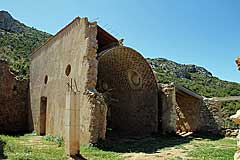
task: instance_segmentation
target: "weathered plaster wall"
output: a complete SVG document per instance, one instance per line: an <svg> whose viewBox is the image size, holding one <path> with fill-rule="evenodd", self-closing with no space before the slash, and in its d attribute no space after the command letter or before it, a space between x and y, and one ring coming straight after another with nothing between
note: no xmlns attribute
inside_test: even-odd
<svg viewBox="0 0 240 160"><path fill-rule="evenodd" d="M39 131L40 105L40 97L47 97L46 130L46 134L58 135L65 137L65 131L68 126L64 124L68 118L65 118L65 113L69 112L70 118L73 114L66 106L66 93L70 90L78 95L78 100L74 103L70 103L70 108L72 104L77 105L79 124L75 128L81 130L79 131L80 137L80 143L83 144L89 143L91 139L90 127L93 120L91 117L92 112L94 112L95 106L89 99L89 95L84 93L88 90L94 90L97 79L97 64L96 55L97 43L96 39L97 31L97 27L96 23L89 23L86 18L77 18L62 30L31 56L31 63L30 86L32 111L34 126L35 130ZM67 65L71 65L71 71L68 77L65 73ZM46 84L44 84L45 76L48 76L48 80Z"/></svg>
<svg viewBox="0 0 240 160"><path fill-rule="evenodd" d="M200 124L200 108L202 104L202 100L200 99L198 99L192 96L180 91L177 91L176 94L176 102L177 100L176 111L177 115L176 128L178 132L194 132L198 130L199 130Z"/></svg>
<svg viewBox="0 0 240 160"><path fill-rule="evenodd" d="M9 70L8 64L5 62L0 60L0 133L8 133L23 132L28 130L28 81L19 81L15 79L15 77Z"/></svg>
<svg viewBox="0 0 240 160"><path fill-rule="evenodd" d="M157 89L157 84L155 78L151 69L148 64L142 56L134 50L127 47L119 46L108 50L100 54L103 55L99 58L98 79L98 91L101 92L107 96L106 99L108 106L108 127L112 128L112 132L117 133L121 135L140 135L152 133L157 132L158 124L158 109L157 102L158 98Z"/></svg>

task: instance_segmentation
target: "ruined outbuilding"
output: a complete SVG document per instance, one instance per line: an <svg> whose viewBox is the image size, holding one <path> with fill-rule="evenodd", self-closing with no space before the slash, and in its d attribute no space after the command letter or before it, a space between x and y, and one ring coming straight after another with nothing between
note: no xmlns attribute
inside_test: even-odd
<svg viewBox="0 0 240 160"><path fill-rule="evenodd" d="M214 134L218 134L222 129L223 122L222 117L221 107L222 107L221 101L217 99L211 98L205 98L186 88L177 84L171 83L173 84L159 84L158 86L160 99L159 97L159 123L161 132L164 133L175 132L181 134L183 133L194 132L192 133L201 131L205 132L209 132Z"/></svg>

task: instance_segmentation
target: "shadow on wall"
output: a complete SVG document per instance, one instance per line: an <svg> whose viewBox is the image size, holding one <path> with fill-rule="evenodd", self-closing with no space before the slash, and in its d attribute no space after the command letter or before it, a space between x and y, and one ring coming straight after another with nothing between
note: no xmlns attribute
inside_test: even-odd
<svg viewBox="0 0 240 160"><path fill-rule="evenodd" d="M191 136L184 137L177 135L164 135L152 136L141 138L143 137L135 138L137 137L131 138L121 138L117 137L111 138L105 141L100 142L95 146L103 150L108 151L112 151L121 153L125 153L136 152L136 153L140 152L147 153L149 154L154 153L158 150L167 147L173 147L181 144L188 143L192 140L196 138L201 138L205 139L214 140L222 139L223 137L224 136L217 135L213 135L206 133L198 133L200 134L189 135Z"/></svg>
<svg viewBox="0 0 240 160"><path fill-rule="evenodd" d="M5 147L6 143L0 139L0 159L7 159L7 156L4 155L4 145Z"/></svg>

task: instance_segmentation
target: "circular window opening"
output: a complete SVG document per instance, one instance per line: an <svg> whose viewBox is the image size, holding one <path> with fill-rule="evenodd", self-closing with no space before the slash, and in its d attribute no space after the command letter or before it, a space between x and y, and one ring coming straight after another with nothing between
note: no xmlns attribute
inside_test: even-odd
<svg viewBox="0 0 240 160"><path fill-rule="evenodd" d="M68 64L65 70L66 77L67 75L68 77L71 71L71 66L72 65Z"/></svg>
<svg viewBox="0 0 240 160"><path fill-rule="evenodd" d="M128 73L128 80L130 85L133 89L137 89L141 87L142 85L142 78L140 74L136 71L132 70L129 70Z"/></svg>
<svg viewBox="0 0 240 160"><path fill-rule="evenodd" d="M44 79L44 84L47 84L48 80L48 76L46 75Z"/></svg>

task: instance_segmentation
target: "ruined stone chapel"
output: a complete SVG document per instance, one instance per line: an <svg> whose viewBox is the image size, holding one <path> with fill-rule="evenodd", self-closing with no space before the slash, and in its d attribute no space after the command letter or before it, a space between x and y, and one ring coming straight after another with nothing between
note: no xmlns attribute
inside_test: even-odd
<svg viewBox="0 0 240 160"><path fill-rule="evenodd" d="M83 18L77 17L39 48L31 54L30 75L30 109L33 129L42 135L48 134L60 136L64 137L66 144L66 149L69 154L76 154L79 150L79 146L83 144L95 143L100 139L107 139L107 128L111 129L111 133L123 136L142 136L154 133L178 132L194 132L208 127L204 121L207 121L203 106L203 97L183 87L174 84L164 85L159 84L150 65L140 53L133 49L122 44L122 41L117 39L102 28L95 22L89 22L87 18Z"/></svg>

